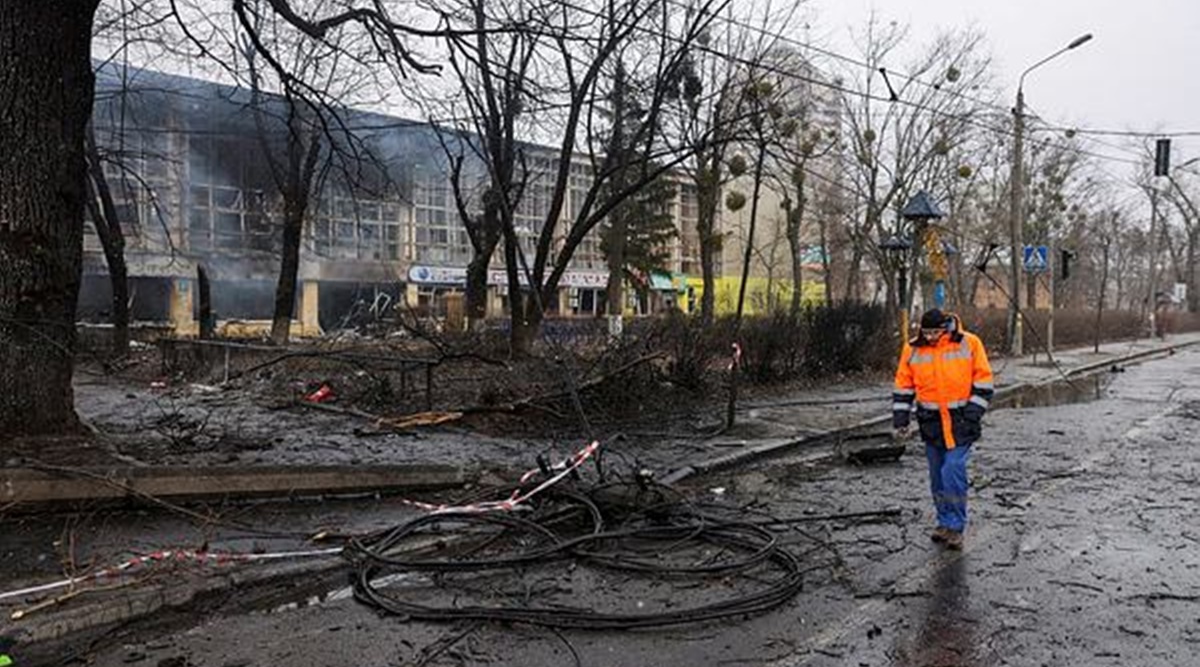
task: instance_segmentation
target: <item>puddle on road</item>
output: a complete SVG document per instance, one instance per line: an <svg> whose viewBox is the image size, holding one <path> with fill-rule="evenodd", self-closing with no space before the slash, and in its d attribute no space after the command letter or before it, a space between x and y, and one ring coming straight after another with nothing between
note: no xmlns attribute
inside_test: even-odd
<svg viewBox="0 0 1200 667"><path fill-rule="evenodd" d="M1104 398L1106 390L1113 379L1109 374L1103 373L1069 380L1061 380L1028 388L1013 396L999 399L1000 406L1008 408L1027 408L1050 407L1091 402Z"/></svg>

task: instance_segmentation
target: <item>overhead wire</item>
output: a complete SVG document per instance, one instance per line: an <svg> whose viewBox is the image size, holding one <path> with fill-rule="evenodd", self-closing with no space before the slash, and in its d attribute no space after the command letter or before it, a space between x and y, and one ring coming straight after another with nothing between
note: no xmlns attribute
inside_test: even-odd
<svg viewBox="0 0 1200 667"><path fill-rule="evenodd" d="M942 94L960 98L997 111L1006 116L1011 114L1012 110L995 101L982 99L952 88L944 88L941 84L928 81L918 76L884 66L876 66L864 60L827 48L819 46L809 41L802 41L780 33L770 33L763 28L745 21L726 16L716 19L747 31L754 32L762 36L769 36L793 47L813 52L866 69L897 77L938 91ZM1117 136L1147 138L1191 137L1200 136L1200 130L1169 130L1159 131L1113 130L1077 126L1055 125L1047 124L1046 129L1069 134L1085 136ZM669 0L669 4L686 9L686 5L678 0Z"/></svg>
<svg viewBox="0 0 1200 667"><path fill-rule="evenodd" d="M682 46L689 46L698 51L764 72L862 99L884 103L900 104L931 115L951 119L1010 138L1015 138L1015 128L986 122L975 113L962 113L946 110L900 97L889 97L853 89L825 78L805 75L764 60L754 60L746 57L724 52L708 45L687 43L682 38L659 31L649 27L639 26L635 29L645 35L674 42ZM733 21L732 25L749 29L763 36L808 48L812 46L780 34L776 34L741 22ZM1130 164L1139 164L1132 160L1081 149L1077 147L1071 147L1085 155L1101 160ZM917 77L888 69L887 72L938 90L947 95L953 93ZM597 18L603 18L599 12L562 0L565 6ZM1004 109L997 104L984 102L970 96L955 95L964 99L985 105L989 110L996 111ZM843 54L836 54L839 59L861 66L869 66L862 61ZM732 19L718 17L714 20L730 22ZM837 53L831 50L822 49L826 55ZM673 4L680 6L677 0L671 0Z"/></svg>

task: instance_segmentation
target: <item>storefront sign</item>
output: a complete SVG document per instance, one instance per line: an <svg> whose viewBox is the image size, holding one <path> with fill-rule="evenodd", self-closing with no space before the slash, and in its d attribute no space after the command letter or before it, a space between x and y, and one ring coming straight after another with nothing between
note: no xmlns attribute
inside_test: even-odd
<svg viewBox="0 0 1200 667"><path fill-rule="evenodd" d="M466 281L466 267L439 267L420 265L412 265L408 272L408 281L419 284L464 285ZM559 287L590 288L605 288L608 276L606 272L567 270L559 281ZM488 284L492 286L508 285L507 274L504 269L491 269L488 273ZM522 284L528 284L522 271L520 278Z"/></svg>
<svg viewBox="0 0 1200 667"><path fill-rule="evenodd" d="M457 267L435 267L419 265L412 265L408 272L408 278L410 282L421 284L462 285L466 283L466 269Z"/></svg>

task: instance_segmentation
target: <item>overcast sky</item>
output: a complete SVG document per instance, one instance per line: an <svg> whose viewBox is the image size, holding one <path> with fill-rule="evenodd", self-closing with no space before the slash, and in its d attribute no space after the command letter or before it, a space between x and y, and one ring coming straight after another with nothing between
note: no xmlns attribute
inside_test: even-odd
<svg viewBox="0 0 1200 667"><path fill-rule="evenodd" d="M812 17L810 38L839 50L851 52L848 25L862 25L873 8L882 19L910 24L912 43L926 42L941 28L977 27L986 34L996 67L997 83L1004 89L1008 106L1012 104L1017 80L1024 69L1085 33L1094 33L1094 40L1042 67L1027 77L1025 88L1027 103L1046 120L1058 124L1119 130L1174 131L1200 130L1200 74L1193 68L1200 50L1200 3L1196 0L807 0ZM1173 165L1200 154L1200 140L1175 140ZM1119 151L1094 144L1093 149L1129 157ZM890 63L889 67L902 71L904 62ZM1105 139L1108 143L1121 144L1123 139Z"/></svg>

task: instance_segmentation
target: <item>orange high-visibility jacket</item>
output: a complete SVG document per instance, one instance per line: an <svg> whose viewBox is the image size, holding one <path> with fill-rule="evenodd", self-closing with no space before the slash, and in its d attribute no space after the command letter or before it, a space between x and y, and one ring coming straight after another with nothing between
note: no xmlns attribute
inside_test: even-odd
<svg viewBox="0 0 1200 667"><path fill-rule="evenodd" d="M953 329L932 346L919 336L904 345L896 373L893 398L893 425L898 428L907 426L915 402L918 421L923 439L934 444L942 444L948 449L954 448L958 442L972 442L980 435L980 420L987 409L994 394L994 379L982 341L975 335L962 330L956 316L952 316L954 321Z"/></svg>

